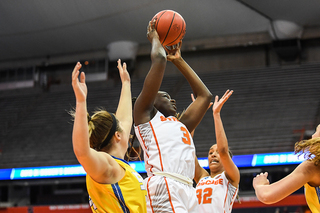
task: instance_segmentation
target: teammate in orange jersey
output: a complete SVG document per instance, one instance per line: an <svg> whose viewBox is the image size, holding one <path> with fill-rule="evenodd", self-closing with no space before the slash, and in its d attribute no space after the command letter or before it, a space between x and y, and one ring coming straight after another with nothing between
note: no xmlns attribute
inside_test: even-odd
<svg viewBox="0 0 320 213"><path fill-rule="evenodd" d="M266 204L271 204L279 201L288 196L303 186L305 187L305 195L308 205L310 209L313 213L320 213L320 145L320 125L318 125L315 132L310 140L303 140L295 144L295 153L303 154L307 159L294 169L294 171L282 179L274 183L270 184L267 178L268 174L267 172L258 174L253 180L253 185L255 192L257 196L260 201Z"/></svg>
<svg viewBox="0 0 320 213"><path fill-rule="evenodd" d="M196 195L193 186L193 182L195 167L195 149L190 132L194 130L205 114L210 102L212 96L210 92L190 66L182 59L180 50L181 44L175 50L167 50L168 56L160 43L158 34L153 27L154 23L150 22L148 28L148 38L152 45L151 56L152 64L144 82L143 88L135 103L134 110L135 133L144 151L144 157L145 165L148 176L145 180L148 192L147 207L148 212L153 212L198 213ZM171 98L169 94L163 91L159 91L162 81L166 66L167 60L172 62L180 71L188 81L194 93L197 98L185 111L179 118L176 118L176 104L175 100Z"/></svg>
<svg viewBox="0 0 320 213"><path fill-rule="evenodd" d="M139 212L146 213L146 198L147 192L144 186L142 177L124 160L124 156L127 150L129 137L132 124L131 88L130 77L125 64L121 65L121 61L118 59L118 67L122 85L121 93L118 106L115 115L104 110L97 111L93 116L89 116L87 112L87 87L85 81L85 74L79 71L82 65L78 62L72 73L72 85L76 98L76 108L73 114L74 118L73 137L73 147L76 157L87 173L86 180L87 188L90 198L90 205L93 212ZM78 78L80 74L80 82Z"/></svg>
<svg viewBox="0 0 320 213"><path fill-rule="evenodd" d="M229 151L227 138L224 129L220 114L221 109L224 104L234 92L227 90L221 99L217 95L212 108L215 127L216 143L210 149L208 155L208 161L210 170L210 174L198 164L198 160L196 163L195 182L197 183L196 190L199 206L199 213L220 212L230 213L238 192L238 187L240 179L240 174L238 169L232 160L231 152Z"/></svg>

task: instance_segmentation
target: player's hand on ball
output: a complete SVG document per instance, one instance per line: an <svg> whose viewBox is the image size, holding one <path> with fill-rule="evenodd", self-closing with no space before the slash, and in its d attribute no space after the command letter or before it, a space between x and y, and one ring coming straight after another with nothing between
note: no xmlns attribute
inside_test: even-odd
<svg viewBox="0 0 320 213"><path fill-rule="evenodd" d="M179 49L167 50L166 48L167 54L168 52L167 59L169 61L173 61L177 59L181 58L181 54L180 47L177 48Z"/></svg>
<svg viewBox="0 0 320 213"><path fill-rule="evenodd" d="M159 39L159 36L156 30L155 29L155 20L151 21L150 21L148 26L147 29L147 37L150 42L153 42L151 41L155 38Z"/></svg>

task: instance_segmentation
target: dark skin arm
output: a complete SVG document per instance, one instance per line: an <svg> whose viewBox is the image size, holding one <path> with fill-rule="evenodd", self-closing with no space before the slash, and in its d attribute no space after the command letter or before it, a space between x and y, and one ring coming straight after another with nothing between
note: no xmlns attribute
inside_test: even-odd
<svg viewBox="0 0 320 213"><path fill-rule="evenodd" d="M167 55L167 60L172 62L179 70L184 76L187 80L192 89L193 93L196 98L188 107L180 120L188 129L190 133L195 129L202 119L206 112L212 98L212 94L211 93L202 81L194 71L184 60L181 56L180 50L181 46L180 44L178 48L175 52L169 52L168 57Z"/></svg>
<svg viewBox="0 0 320 213"><path fill-rule="evenodd" d="M166 66L166 53L159 40L158 34L154 28L154 23L149 22L148 31L147 36L152 45L151 56L151 60L152 62L151 67L145 79L144 84L142 90L135 103L134 108L134 118L135 126L150 121L154 115L156 111L154 107L154 102L157 94L160 88L164 74Z"/></svg>
<svg viewBox="0 0 320 213"><path fill-rule="evenodd" d="M200 179L204 177L209 176L209 173L202 167L200 165L198 161L197 156L195 158L195 175L194 180L196 183L197 184L200 180ZM194 103L195 100L194 95L191 92L191 98ZM213 105L213 102L210 102L208 109ZM191 132L191 136L193 137L194 136L194 132L195 130Z"/></svg>
<svg viewBox="0 0 320 213"><path fill-rule="evenodd" d="M195 157L195 175L194 180L196 183L197 184L200 180L200 179L204 177L209 176L209 173L202 167L200 165L198 161L197 157Z"/></svg>

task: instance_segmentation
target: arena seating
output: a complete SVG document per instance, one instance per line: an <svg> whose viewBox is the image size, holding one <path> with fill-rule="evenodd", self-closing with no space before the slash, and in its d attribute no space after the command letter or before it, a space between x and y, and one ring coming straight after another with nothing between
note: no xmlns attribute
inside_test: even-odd
<svg viewBox="0 0 320 213"><path fill-rule="evenodd" d="M235 155L259 153L293 151L293 144L300 139L303 130L313 130L319 122L319 93L320 89L319 78L319 64L312 64L289 67L273 67L244 70L232 70L218 71L199 75L214 95L222 96L227 89L233 89L234 93L223 108L221 114L231 149ZM78 164L72 149L72 119L68 113L75 105L75 99L71 85L53 85L47 93L38 88L3 91L0 94L1 138L0 168L6 168ZM88 111L92 112L96 107L104 107L109 111L114 112L117 106L121 87L121 83L104 82L88 82ZM168 92L176 100L179 112L185 109L191 102L191 88L182 75L165 77L161 89ZM194 140L198 157L206 157L208 150L215 140L212 112L210 108L196 130ZM137 97L142 87L144 79L132 79L132 95Z"/></svg>

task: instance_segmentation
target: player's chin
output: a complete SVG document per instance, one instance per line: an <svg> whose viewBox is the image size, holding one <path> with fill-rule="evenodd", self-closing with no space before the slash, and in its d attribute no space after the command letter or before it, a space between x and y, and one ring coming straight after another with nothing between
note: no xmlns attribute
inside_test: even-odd
<svg viewBox="0 0 320 213"><path fill-rule="evenodd" d="M220 165L216 163L212 163L214 164L209 164L210 171L211 170L213 169L214 170L220 167Z"/></svg>
<svg viewBox="0 0 320 213"><path fill-rule="evenodd" d="M177 113L178 112L174 109L172 109L170 113L170 115L175 116Z"/></svg>

